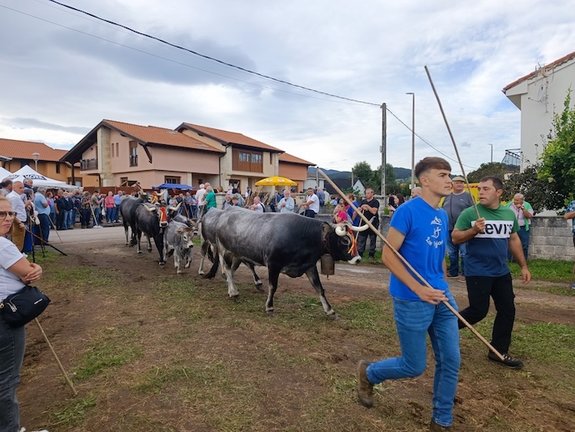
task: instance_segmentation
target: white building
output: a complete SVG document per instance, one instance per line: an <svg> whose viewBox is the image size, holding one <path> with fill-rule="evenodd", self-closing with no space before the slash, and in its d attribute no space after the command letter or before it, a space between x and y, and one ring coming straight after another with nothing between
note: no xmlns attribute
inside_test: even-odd
<svg viewBox="0 0 575 432"><path fill-rule="evenodd" d="M503 93L521 110L521 169L538 161L551 135L553 128L553 118L555 114L559 114L563 111L565 98L570 88L574 91L571 100L572 108L575 101L575 51L545 66L537 67L535 71L512 82L503 89Z"/></svg>

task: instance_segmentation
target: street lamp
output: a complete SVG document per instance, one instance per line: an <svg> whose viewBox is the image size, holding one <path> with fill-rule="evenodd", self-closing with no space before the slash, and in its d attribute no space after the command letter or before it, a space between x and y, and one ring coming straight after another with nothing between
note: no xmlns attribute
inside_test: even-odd
<svg viewBox="0 0 575 432"><path fill-rule="evenodd" d="M412 137L411 172L411 179L410 190L413 190L415 186L415 92L407 92L406 94L412 96L412 128L411 126Z"/></svg>
<svg viewBox="0 0 575 432"><path fill-rule="evenodd" d="M491 163L493 163L493 144L488 144L491 148L491 156L490 161L491 159Z"/></svg>
<svg viewBox="0 0 575 432"><path fill-rule="evenodd" d="M37 172L37 165L40 155L38 152L33 152L32 155L35 165L35 169Z"/></svg>

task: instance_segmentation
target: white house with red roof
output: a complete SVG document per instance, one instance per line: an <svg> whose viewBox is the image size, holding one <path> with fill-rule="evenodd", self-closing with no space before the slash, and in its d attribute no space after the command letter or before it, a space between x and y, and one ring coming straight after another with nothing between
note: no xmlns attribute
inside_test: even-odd
<svg viewBox="0 0 575 432"><path fill-rule="evenodd" d="M547 65L538 67L532 72L518 79L504 87L502 91L521 111L521 151L522 157L521 168L534 164L539 160L548 141L552 136L554 114L560 114L564 109L564 102L569 89L575 90L575 51ZM575 102L575 95L571 96L571 110Z"/></svg>

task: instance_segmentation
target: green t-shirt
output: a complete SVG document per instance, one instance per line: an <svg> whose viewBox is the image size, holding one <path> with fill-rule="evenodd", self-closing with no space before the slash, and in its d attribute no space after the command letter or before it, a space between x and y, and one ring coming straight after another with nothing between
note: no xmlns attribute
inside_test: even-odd
<svg viewBox="0 0 575 432"><path fill-rule="evenodd" d="M510 235L518 231L519 227L513 211L501 205L496 209L490 209L478 204L477 208L481 217L486 219L485 232L478 234L466 243L465 266L465 276L489 276L496 277L506 275L509 271L508 265L509 243ZM470 229L475 223L477 216L475 208L469 207L462 212L456 222L455 229L463 231Z"/></svg>

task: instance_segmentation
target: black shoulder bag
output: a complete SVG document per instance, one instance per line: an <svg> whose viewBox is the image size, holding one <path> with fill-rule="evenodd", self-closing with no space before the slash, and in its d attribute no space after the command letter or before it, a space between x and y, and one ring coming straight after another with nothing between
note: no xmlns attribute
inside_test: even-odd
<svg viewBox="0 0 575 432"><path fill-rule="evenodd" d="M34 286L27 285L19 291L6 297L0 304L0 315L10 327L21 327L40 315L46 308L50 302L48 296Z"/></svg>

